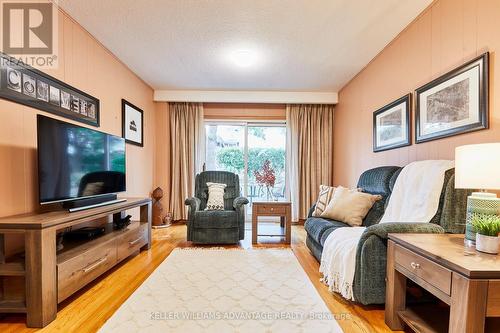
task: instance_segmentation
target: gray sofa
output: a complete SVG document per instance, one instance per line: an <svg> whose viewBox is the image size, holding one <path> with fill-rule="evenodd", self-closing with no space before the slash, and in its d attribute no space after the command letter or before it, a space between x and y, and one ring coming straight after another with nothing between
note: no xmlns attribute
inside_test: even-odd
<svg viewBox="0 0 500 333"><path fill-rule="evenodd" d="M233 244L243 240L245 235L244 224L245 209L244 205L248 203L247 199L240 196L240 188L238 175L229 172L219 171L205 171L197 175L195 179L195 196L185 200L185 204L189 206L187 226L187 240L195 243L204 244ZM227 185L224 194L224 210L215 210L205 211L208 198L208 191L207 182L222 183Z"/></svg>
<svg viewBox="0 0 500 333"><path fill-rule="evenodd" d="M381 195L383 199L376 203L368 213L363 222L363 226L367 227L363 234L357 247L356 266L353 290L355 300L365 305L372 304L385 304L385 283L386 269L387 237L388 233L463 233L466 210L466 201L470 191L454 189L454 169L448 170L445 175L445 180L441 194L439 208L431 223L390 223L378 224L384 213L396 180L402 168L391 166L387 166L367 170L360 176L357 187L368 193ZM307 233L306 244L316 259L320 262L324 243L331 232L340 227L348 227L348 225L341 222L312 216L314 205L309 212L308 218L305 223L305 229Z"/></svg>

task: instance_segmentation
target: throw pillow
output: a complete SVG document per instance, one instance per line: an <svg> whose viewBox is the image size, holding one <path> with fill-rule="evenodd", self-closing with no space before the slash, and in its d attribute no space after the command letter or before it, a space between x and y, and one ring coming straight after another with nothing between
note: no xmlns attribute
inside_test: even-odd
<svg viewBox="0 0 500 333"><path fill-rule="evenodd" d="M312 216L317 217L319 217L323 212L328 204L331 200L335 191L336 187L333 187L325 185L320 185L320 188L318 198L316 202L315 208L312 214Z"/></svg>
<svg viewBox="0 0 500 333"><path fill-rule="evenodd" d="M208 196L207 205L205 209L206 210L224 210L224 191L227 185L226 184L207 182L208 190Z"/></svg>
<svg viewBox="0 0 500 333"><path fill-rule="evenodd" d="M346 223L352 226L361 226L365 217L376 201L383 199L380 195L376 195L360 192L356 189L350 190L346 188L339 186L335 191L332 199L320 216Z"/></svg>

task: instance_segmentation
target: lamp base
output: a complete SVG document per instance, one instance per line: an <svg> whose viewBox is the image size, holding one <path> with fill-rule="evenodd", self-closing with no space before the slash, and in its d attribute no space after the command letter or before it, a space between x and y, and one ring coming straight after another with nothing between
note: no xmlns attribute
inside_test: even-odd
<svg viewBox="0 0 500 333"><path fill-rule="evenodd" d="M500 210L500 200L494 193L484 192L473 192L467 199L467 211L466 222L465 239L466 245L470 245L475 244L476 238L476 233L473 228L472 223L472 219L474 216L489 215L495 215L499 214Z"/></svg>

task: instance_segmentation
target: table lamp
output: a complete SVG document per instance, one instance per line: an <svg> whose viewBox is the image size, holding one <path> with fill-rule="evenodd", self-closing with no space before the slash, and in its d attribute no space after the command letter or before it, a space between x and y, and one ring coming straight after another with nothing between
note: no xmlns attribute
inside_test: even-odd
<svg viewBox="0 0 500 333"><path fill-rule="evenodd" d="M487 143L481 144L468 145L457 147L455 151L455 188L480 190L482 192L474 192L467 198L467 208L466 227L465 242L469 245L475 244L476 234L473 229L471 222L473 216L482 215L496 215L500 213L500 200L495 193L489 193L485 190L496 190L500 189L500 143Z"/></svg>

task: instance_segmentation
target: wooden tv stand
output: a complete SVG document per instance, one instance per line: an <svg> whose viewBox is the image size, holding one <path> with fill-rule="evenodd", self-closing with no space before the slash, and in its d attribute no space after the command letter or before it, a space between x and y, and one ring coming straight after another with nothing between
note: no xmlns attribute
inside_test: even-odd
<svg viewBox="0 0 500 333"><path fill-rule="evenodd" d="M44 327L57 317L57 304L126 258L142 249L149 249L151 245L151 200L147 198L127 198L127 201L110 205L72 213L60 211L37 214L26 214L0 218L0 278L24 277L25 281L24 294L14 296L0 289L0 313L27 313L27 327ZM136 207L140 207L140 221L133 221L128 227L121 230L113 230L112 225L107 223L105 234L89 241L65 241L62 251L56 251L56 233L68 228L111 216ZM23 234L25 239L25 255L12 258L5 258L3 248L4 234Z"/></svg>

